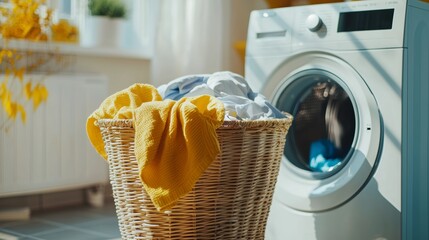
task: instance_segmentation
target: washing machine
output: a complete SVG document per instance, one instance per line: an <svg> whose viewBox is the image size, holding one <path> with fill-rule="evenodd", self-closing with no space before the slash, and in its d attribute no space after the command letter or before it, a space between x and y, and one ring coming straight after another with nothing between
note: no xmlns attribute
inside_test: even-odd
<svg viewBox="0 0 429 240"><path fill-rule="evenodd" d="M428 228L428 174L429 98L429 4L419 1L408 1L389 0L385 1L365 1L315 5L253 11L250 17L247 41L245 75L252 89L265 95L280 109L294 115L294 121L287 137L286 145L272 202L266 229L266 239L277 240L290 239L294 240L413 239L429 239Z"/></svg>

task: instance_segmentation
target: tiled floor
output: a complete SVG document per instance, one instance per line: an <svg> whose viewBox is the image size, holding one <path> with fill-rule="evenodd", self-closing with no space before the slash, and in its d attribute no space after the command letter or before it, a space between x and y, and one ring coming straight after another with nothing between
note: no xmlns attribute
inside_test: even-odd
<svg viewBox="0 0 429 240"><path fill-rule="evenodd" d="M111 203L101 208L81 207L33 214L30 220L9 222L0 222L0 240L13 240L18 239L27 240L31 239L42 240L101 240L120 239L120 233L113 203Z"/></svg>

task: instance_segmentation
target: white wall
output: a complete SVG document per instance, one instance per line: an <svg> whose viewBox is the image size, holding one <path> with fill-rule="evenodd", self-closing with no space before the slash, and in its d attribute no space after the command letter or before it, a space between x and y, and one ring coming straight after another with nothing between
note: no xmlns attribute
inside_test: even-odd
<svg viewBox="0 0 429 240"><path fill-rule="evenodd" d="M76 59L75 65L71 67L71 71L89 73L100 73L106 75L109 79L109 94L112 94L129 86L135 83L146 83L150 82L150 61L143 59L122 58L116 57L105 57L83 56L77 56Z"/></svg>
<svg viewBox="0 0 429 240"><path fill-rule="evenodd" d="M229 65L226 70L230 70L239 74L244 75L244 62L239 56L235 49L233 48L233 44L237 41L246 40L247 36L248 23L251 10L262 9L268 8L264 0L231 0L231 20L230 37L231 45L229 51L230 52L229 56L230 58Z"/></svg>

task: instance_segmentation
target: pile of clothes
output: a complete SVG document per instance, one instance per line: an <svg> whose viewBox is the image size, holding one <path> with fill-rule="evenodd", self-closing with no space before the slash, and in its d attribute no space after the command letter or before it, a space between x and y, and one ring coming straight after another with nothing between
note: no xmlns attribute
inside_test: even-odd
<svg viewBox="0 0 429 240"><path fill-rule="evenodd" d="M231 72L218 72L213 74L195 75L186 76L179 78L159 87L158 91L164 99L178 100L184 97L192 97L202 95L208 95L213 96L223 102L225 110L225 120L249 120L275 118L284 118L285 116L276 108L269 103L263 95L253 92L249 85L242 76Z"/></svg>

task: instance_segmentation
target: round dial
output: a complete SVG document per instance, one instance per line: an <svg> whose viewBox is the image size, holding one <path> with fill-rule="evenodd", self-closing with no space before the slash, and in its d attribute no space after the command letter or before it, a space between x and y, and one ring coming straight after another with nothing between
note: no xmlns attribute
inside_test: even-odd
<svg viewBox="0 0 429 240"><path fill-rule="evenodd" d="M323 23L319 16L318 16L315 14L310 14L307 18L305 23L307 28L311 31L313 32L318 31L321 27Z"/></svg>

